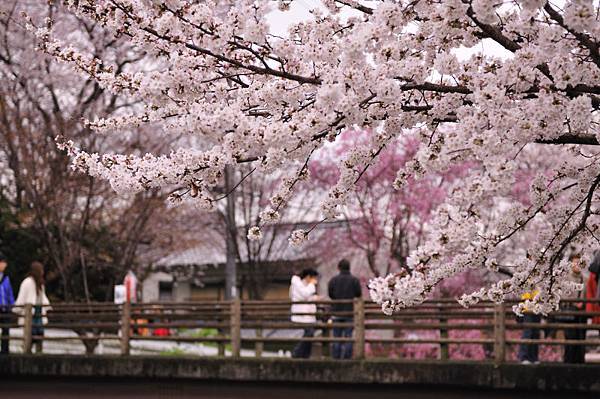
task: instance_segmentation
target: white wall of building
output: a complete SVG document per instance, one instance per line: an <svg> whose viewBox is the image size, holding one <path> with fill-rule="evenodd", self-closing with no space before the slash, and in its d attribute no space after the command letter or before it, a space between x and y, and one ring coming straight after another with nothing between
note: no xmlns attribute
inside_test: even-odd
<svg viewBox="0 0 600 399"><path fill-rule="evenodd" d="M160 295L160 282L172 283L171 300L174 301L186 301L190 299L191 293L191 284L187 282L180 282L174 281L172 275L162 272L156 272L149 274L142 284L142 302L157 302L161 300Z"/></svg>

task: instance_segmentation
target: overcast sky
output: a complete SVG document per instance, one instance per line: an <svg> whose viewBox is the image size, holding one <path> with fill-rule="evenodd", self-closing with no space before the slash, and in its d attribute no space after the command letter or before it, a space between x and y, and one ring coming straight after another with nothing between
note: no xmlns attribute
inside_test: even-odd
<svg viewBox="0 0 600 399"><path fill-rule="evenodd" d="M287 36L288 27L293 23L297 23L310 18L310 10L318 8L326 12L326 8L322 4L320 0L293 0L290 6L290 10L284 12L280 11L275 7L274 11L268 14L267 19L271 27L271 33L278 36ZM464 60L473 54L482 51L484 54L498 56L503 58L511 55L510 52L502 48L501 46L489 39L485 39L471 49L464 48L456 49L454 52L460 60ZM360 12L346 7L344 11L339 14L344 18L352 16L357 16L361 14ZM376 6L377 1L363 1L360 3L372 7Z"/></svg>

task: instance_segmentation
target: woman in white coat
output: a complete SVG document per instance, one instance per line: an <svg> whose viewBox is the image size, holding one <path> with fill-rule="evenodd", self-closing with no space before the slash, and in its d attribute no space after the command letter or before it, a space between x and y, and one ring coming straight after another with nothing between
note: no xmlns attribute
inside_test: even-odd
<svg viewBox="0 0 600 399"><path fill-rule="evenodd" d="M32 334L33 338L31 343L35 344L36 352L39 353L42 351L42 341L44 333L44 326L48 321L46 315L47 310L50 309L50 303L45 293L44 272L44 266L39 262L35 261L31 265L30 271L28 275L23 281L20 286L17 298L15 302L16 307L15 310L21 314L19 321L19 325L24 325L24 319L22 316L24 305L29 304L33 305Z"/></svg>
<svg viewBox="0 0 600 399"><path fill-rule="evenodd" d="M316 288L318 273L315 269L305 269L298 275L294 275L291 280L289 294L292 302L291 311L291 322L309 324L316 323L316 314L317 308L315 304L295 303L293 302L312 301L319 298L316 294ZM297 358L309 358L312 350L312 342L308 341L301 341L295 347L292 352L292 357ZM305 338L314 336L315 331L314 327L305 327L303 337Z"/></svg>

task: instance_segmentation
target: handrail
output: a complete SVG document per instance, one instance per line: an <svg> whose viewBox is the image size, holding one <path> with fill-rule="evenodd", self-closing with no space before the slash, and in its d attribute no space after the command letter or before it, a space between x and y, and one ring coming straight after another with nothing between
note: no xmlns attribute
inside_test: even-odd
<svg viewBox="0 0 600 399"><path fill-rule="evenodd" d="M292 349L284 344L299 342L311 342L327 353L327 345L335 343L353 343L354 358L362 359L371 357L367 350L375 344L389 349L404 345L438 345L441 360L450 359L451 345L487 345L493 347L493 359L497 364L509 361L510 349L523 344L559 346L600 346L600 340L546 339L522 339L514 334L525 329L583 331L600 329L600 323L591 321L600 315L600 311L588 311L582 306L580 310L573 308L550 313L548 319L541 323L517 322L511 308L514 301L499 305L486 301L467 309L448 299L429 300L416 307L401 310L391 317L384 315L375 303L358 299L352 300L294 302L294 304L315 304L318 312L291 312L291 301L283 300L258 301L254 300L166 302L130 304L97 303L56 303L47 308L48 323L45 328L73 331L77 334L42 337L49 341L68 341L79 340L92 347L99 342L118 341L120 353L124 356L132 355L132 344L147 341L161 341L173 343L210 343L218 345L220 355L239 357L244 350L254 350L253 354L258 357L278 352L279 348ZM23 353L31 353L33 345L40 338L34 334L33 306L27 305L13 307L19 318L0 313L0 327L23 328L22 335L9 338L23 342ZM288 332L311 328L321 332L315 336L299 337ZM336 329L353 329L352 337L335 336ZM599 303L600 300L564 299L563 303ZM457 334L461 331L471 331L476 333L460 338ZM331 309L334 304L346 304L341 311ZM300 323L290 316L304 316L306 323ZM569 316L575 319L569 322L565 321ZM154 334L161 329L163 335Z"/></svg>

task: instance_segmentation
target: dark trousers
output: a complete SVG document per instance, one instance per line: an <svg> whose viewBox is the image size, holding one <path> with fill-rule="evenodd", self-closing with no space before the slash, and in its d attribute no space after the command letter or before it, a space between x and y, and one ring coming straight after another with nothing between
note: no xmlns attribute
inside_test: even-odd
<svg viewBox="0 0 600 399"><path fill-rule="evenodd" d="M493 359L495 355L494 350L494 344L490 343L487 343L482 345L485 358L488 359Z"/></svg>
<svg viewBox="0 0 600 399"><path fill-rule="evenodd" d="M335 359L348 359L352 358L353 348L352 342L334 342L332 345L332 357ZM351 338L353 331L353 327L337 327L333 329L333 337L338 338ZM350 323L354 320L351 318L343 318L334 318L333 321L335 323Z"/></svg>
<svg viewBox="0 0 600 399"><path fill-rule="evenodd" d="M565 345L564 354L564 363L585 363L585 345ZM586 336L586 330L582 329L565 329L565 339L570 340L585 340ZM585 323L585 319L580 317L576 317L573 321L569 321L568 323Z"/></svg>
<svg viewBox="0 0 600 399"><path fill-rule="evenodd" d="M33 325L32 328L32 336L38 337L36 338L32 338L32 342L33 346L35 349L36 353L41 353L43 349L43 345L44 327L41 325Z"/></svg>
<svg viewBox="0 0 600 399"><path fill-rule="evenodd" d="M519 347L518 356L518 360L521 361L538 362L539 344L521 344ZM540 328L527 328L523 330L522 339L540 339ZM539 323L541 320L541 316L534 314L528 314L526 313L523 318L523 323Z"/></svg>
<svg viewBox="0 0 600 399"><path fill-rule="evenodd" d="M37 338L32 338L32 343L36 349L36 353L41 353L42 351L44 331L43 319L42 306L36 305L34 307L34 311L32 323L32 336Z"/></svg>
<svg viewBox="0 0 600 399"><path fill-rule="evenodd" d="M294 348L292 352L292 358L310 358L312 349L312 341L300 341ZM315 328L304 328L303 338L307 338L314 337L315 332Z"/></svg>
<svg viewBox="0 0 600 399"><path fill-rule="evenodd" d="M7 326L3 326L1 329L1 335L0 354L4 355L9 353L9 340L10 328ZM0 311L0 324L5 325L10 325L12 313L4 311Z"/></svg>

